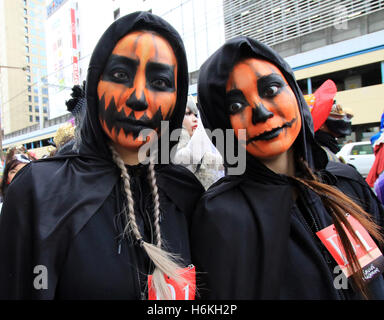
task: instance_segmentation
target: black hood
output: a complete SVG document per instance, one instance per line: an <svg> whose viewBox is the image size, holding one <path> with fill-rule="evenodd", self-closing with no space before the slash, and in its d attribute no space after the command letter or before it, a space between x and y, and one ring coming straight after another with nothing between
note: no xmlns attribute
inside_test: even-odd
<svg viewBox="0 0 384 320"><path fill-rule="evenodd" d="M97 89L98 83L106 65L107 61L118 41L127 34L134 31L143 30L153 31L157 33L168 41L173 49L178 63L177 88L177 96L176 105L169 122L169 129L171 133L173 129L181 128L186 106L188 89L188 70L186 56L183 43L178 33L171 25L161 18L148 12L136 12L125 16L115 21L103 34L95 48L90 61L87 78L86 87L87 110L81 130L81 136L82 142L80 148L80 154L92 155L109 159L111 158L110 152L107 145L108 137L105 135L98 118L98 102ZM170 149L174 143L176 142L170 142Z"/></svg>
<svg viewBox="0 0 384 320"><path fill-rule="evenodd" d="M244 58L254 57L266 60L277 66L283 74L294 93L298 102L302 121L302 127L299 135L295 142L295 152L299 152L302 157L307 161L312 168L324 168L327 162L325 155L314 140L313 124L311 115L302 93L295 79L293 72L287 62L273 50L264 44L251 38L243 36L239 36L228 41L213 54L202 66L199 73L198 92L198 96L199 106L204 126L212 130L217 128L226 129L232 129L229 118L229 113L225 105L226 89L226 84L230 73L237 62ZM251 161L252 156L247 156Z"/></svg>

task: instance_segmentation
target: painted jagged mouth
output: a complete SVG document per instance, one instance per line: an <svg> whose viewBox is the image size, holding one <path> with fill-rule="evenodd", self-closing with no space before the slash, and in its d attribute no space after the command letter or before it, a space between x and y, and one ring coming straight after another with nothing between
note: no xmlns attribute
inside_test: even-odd
<svg viewBox="0 0 384 320"><path fill-rule="evenodd" d="M112 98L107 109L105 106L105 95L104 93L99 102L99 117L101 122L105 124L106 128L111 132L112 132L113 127L118 134L122 128L126 136L131 133L132 133L134 139L136 139L139 135L142 130L147 130L149 129L157 131L161 126L161 122L163 118L161 105L151 119L149 119L145 112L139 119L136 119L134 110L127 117L124 110L118 111L115 102L114 98Z"/></svg>
<svg viewBox="0 0 384 320"><path fill-rule="evenodd" d="M290 128L296 120L296 117L289 122L286 122L283 126L275 128L269 131L267 131L261 134L251 138L248 140L247 140L246 144L248 144L254 141L266 140L270 140L277 137L282 131L285 128Z"/></svg>
<svg viewBox="0 0 384 320"><path fill-rule="evenodd" d="M130 118L126 118L118 117L116 120L116 122L120 124L122 127L132 125L130 126L143 127L149 128L155 130L156 128L156 123L155 125L154 121L150 121L149 118L148 119L144 113L144 116L140 119L135 120ZM146 118L144 121L143 118Z"/></svg>

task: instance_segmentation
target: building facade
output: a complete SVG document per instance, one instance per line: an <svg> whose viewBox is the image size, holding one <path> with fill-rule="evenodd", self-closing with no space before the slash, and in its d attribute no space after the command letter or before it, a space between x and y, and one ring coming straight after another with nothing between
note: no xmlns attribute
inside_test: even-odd
<svg viewBox="0 0 384 320"><path fill-rule="evenodd" d="M48 119L49 112L48 107L49 103L47 86L44 84L47 73L47 60L45 46L44 10L45 6L44 0L0 0L0 7L0 90L1 124L4 134L12 132L43 121Z"/></svg>
<svg viewBox="0 0 384 320"><path fill-rule="evenodd" d="M353 140L367 139L376 132L384 109L384 0L345 0L341 1L323 0L302 0L298 1L284 0L265 1L233 0L223 0L226 40L238 35L246 35L262 41L272 47L286 59L295 72L296 77L304 94L314 92L325 80L330 79L336 83L338 91L335 100L344 107L351 109L354 114L352 121L354 133Z"/></svg>

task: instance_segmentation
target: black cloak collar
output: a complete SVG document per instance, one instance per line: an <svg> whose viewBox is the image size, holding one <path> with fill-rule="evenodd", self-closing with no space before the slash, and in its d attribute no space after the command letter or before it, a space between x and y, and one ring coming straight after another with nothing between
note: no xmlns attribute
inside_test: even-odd
<svg viewBox="0 0 384 320"><path fill-rule="evenodd" d="M230 73L237 62L246 57L256 57L269 61L278 67L283 74L294 93L298 102L302 123L302 128L294 144L295 151L295 155L301 157L308 162L309 166L313 169L321 170L325 168L327 163L327 158L324 152L315 141L314 136L313 124L311 114L296 80L292 70L285 60L281 57L272 49L260 42L251 38L243 36L239 36L228 41L213 54L202 66L199 73L198 92L199 107L205 127L213 130L217 128L226 129L231 129L231 125L229 119L229 114L225 105L226 85ZM275 174L255 158L247 153L247 166L246 173L251 173L261 175L273 181L283 183L288 181L280 175Z"/></svg>

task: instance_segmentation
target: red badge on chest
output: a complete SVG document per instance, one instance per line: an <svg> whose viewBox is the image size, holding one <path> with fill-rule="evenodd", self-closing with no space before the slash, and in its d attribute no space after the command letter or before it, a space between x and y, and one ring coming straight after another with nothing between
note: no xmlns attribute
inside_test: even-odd
<svg viewBox="0 0 384 320"><path fill-rule="evenodd" d="M360 265L362 268L364 280L368 282L381 274L384 270L384 258L381 252L371 237L366 230L356 219L349 215L348 216L348 220L352 227L356 235L361 241L362 245L354 239L345 227L345 230L354 249ZM346 254L339 236L334 225L330 225L316 233L329 252L336 261L347 278L352 275L352 269L346 257Z"/></svg>
<svg viewBox="0 0 384 320"><path fill-rule="evenodd" d="M171 294L172 300L194 300L195 298L196 285L195 270L195 266L191 265L189 267L181 269L177 272L185 279L187 284L181 285L174 280L165 276L166 281ZM152 286L152 275L148 275L148 300L159 300L157 295L155 291Z"/></svg>

